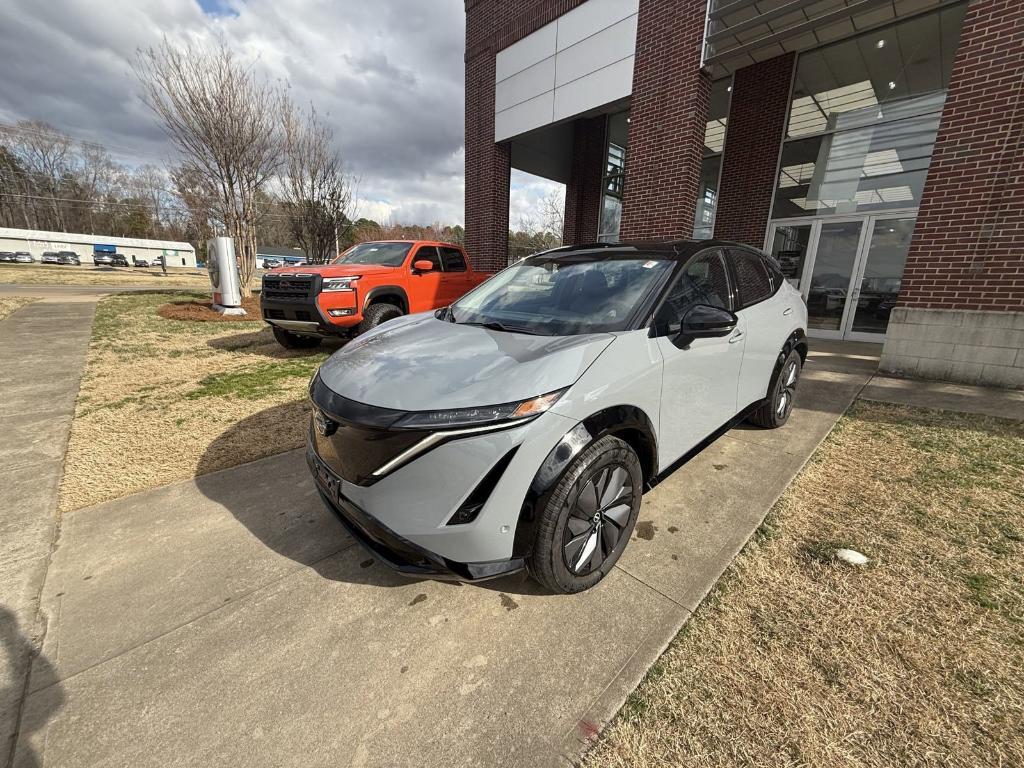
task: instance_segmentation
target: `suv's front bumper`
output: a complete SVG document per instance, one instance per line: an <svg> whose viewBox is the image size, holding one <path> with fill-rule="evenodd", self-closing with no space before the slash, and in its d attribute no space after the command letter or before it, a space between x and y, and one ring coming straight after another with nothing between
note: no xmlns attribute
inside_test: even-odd
<svg viewBox="0 0 1024 768"><path fill-rule="evenodd" d="M358 297L355 291L321 292L322 280L318 274L265 274L260 297L261 313L264 320L269 323L295 333L320 336L346 335L363 320L358 304Z"/></svg>
<svg viewBox="0 0 1024 768"><path fill-rule="evenodd" d="M320 494L326 505L339 519L350 534L363 546L392 568L407 575L463 581L481 581L519 572L526 566L522 558L476 563L460 563L431 552L403 538L362 509L344 495L342 481L316 454L311 444L307 444L306 457Z"/></svg>

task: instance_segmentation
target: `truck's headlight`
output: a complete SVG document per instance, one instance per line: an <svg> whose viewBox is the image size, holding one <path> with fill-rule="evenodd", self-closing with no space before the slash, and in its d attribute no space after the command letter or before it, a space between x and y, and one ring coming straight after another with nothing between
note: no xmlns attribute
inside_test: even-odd
<svg viewBox="0 0 1024 768"><path fill-rule="evenodd" d="M433 430L480 426L488 424L524 420L535 417L543 413L556 403L565 390L563 389L526 400L496 405L433 411L412 412L402 417L393 426L397 428Z"/></svg>
<svg viewBox="0 0 1024 768"><path fill-rule="evenodd" d="M350 277L332 278L324 279L322 285L322 291L349 291L354 290L354 283L360 279L360 276L348 276Z"/></svg>

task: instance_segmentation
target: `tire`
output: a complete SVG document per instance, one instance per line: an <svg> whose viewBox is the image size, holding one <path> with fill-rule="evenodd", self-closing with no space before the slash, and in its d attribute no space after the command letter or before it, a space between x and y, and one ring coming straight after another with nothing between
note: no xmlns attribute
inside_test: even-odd
<svg viewBox="0 0 1024 768"><path fill-rule="evenodd" d="M400 307L394 305L389 303L380 303L369 306L364 313L363 319L357 328L357 335L361 335L387 321L401 316L404 314Z"/></svg>
<svg viewBox="0 0 1024 768"><path fill-rule="evenodd" d="M274 337L279 344L287 349L312 349L318 347L322 341L319 337L309 336L305 336L293 333L277 326L272 326L272 330Z"/></svg>
<svg viewBox="0 0 1024 768"><path fill-rule="evenodd" d="M638 517L642 492L642 472L638 456L629 445L614 436L606 436L594 442L573 460L551 493L545 506L539 511L532 551L527 560L528 570L539 583L554 593L576 593L593 587L612 569L628 543Z"/></svg>
<svg viewBox="0 0 1024 768"><path fill-rule="evenodd" d="M792 410L795 393L802 367L802 361L798 351L794 348L784 358L782 364L774 374L770 384L766 401L749 417L749 421L759 427L770 429L781 427L787 422Z"/></svg>

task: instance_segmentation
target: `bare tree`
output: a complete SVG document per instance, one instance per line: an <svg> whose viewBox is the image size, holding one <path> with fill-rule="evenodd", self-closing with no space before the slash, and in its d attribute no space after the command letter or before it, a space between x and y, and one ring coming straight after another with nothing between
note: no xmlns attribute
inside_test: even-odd
<svg viewBox="0 0 1024 768"><path fill-rule="evenodd" d="M243 297L251 297L250 283L256 267L256 224L260 215L256 197L281 168L285 145L280 116L291 110L283 87L259 79L252 68L239 61L223 41L211 48L175 47L165 38L160 45L140 53L134 67L143 85L145 101L162 122L165 131L182 156L181 170L206 178L215 195L211 211L216 222L236 243Z"/></svg>
<svg viewBox="0 0 1024 768"><path fill-rule="evenodd" d="M14 180L24 199L31 201L37 223L44 229L66 230L65 211L60 204L60 191L71 173L72 142L68 137L47 123L36 121L21 121L16 124L11 143L11 151L18 160L22 174ZM34 199L30 196L33 191L43 192Z"/></svg>
<svg viewBox="0 0 1024 768"><path fill-rule="evenodd" d="M340 248L340 241L348 236L348 231L354 218L353 207L355 180L345 172L340 156L333 146L333 131L319 119L315 109L311 108L307 114L291 110L285 114L286 160L284 177L282 181L284 207L289 217L293 235L311 263L325 263L336 256Z"/></svg>

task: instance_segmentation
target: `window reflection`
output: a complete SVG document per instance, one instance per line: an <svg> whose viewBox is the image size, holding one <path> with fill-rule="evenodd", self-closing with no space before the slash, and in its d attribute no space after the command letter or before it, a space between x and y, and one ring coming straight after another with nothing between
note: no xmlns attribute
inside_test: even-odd
<svg viewBox="0 0 1024 768"><path fill-rule="evenodd" d="M619 239L622 204L625 176L628 139L629 112L621 112L609 116L607 126L607 139L603 183L604 194L598 233L598 240L602 242L613 242Z"/></svg>
<svg viewBox="0 0 1024 768"><path fill-rule="evenodd" d="M693 236L697 239L710 239L713 235L714 221L718 197L719 183L730 101L732 82L732 77L712 82L709 100L708 117L705 130L704 147L694 224Z"/></svg>

